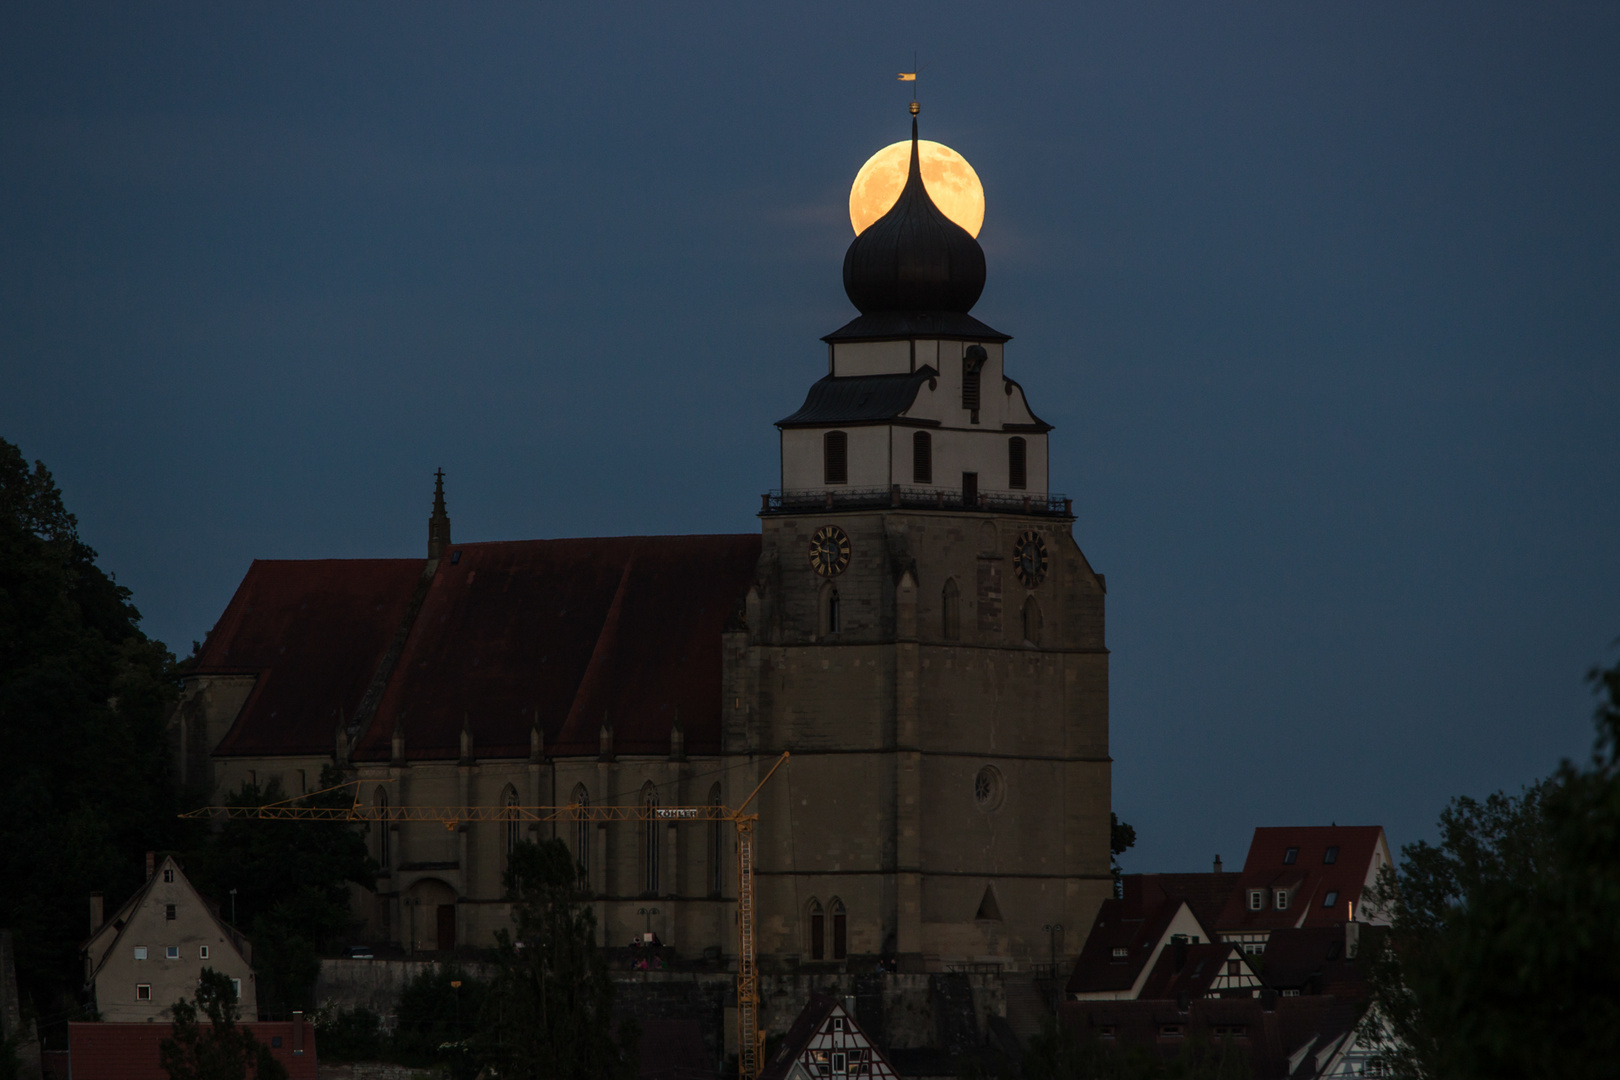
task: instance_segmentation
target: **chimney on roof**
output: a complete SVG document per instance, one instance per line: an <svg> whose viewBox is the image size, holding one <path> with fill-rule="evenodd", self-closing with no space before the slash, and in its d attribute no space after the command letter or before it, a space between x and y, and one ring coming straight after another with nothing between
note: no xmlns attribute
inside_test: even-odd
<svg viewBox="0 0 1620 1080"><path fill-rule="evenodd" d="M104 898L101 892L90 893L90 929L92 934L99 930L104 922Z"/></svg>
<svg viewBox="0 0 1620 1080"><path fill-rule="evenodd" d="M1223 870L1222 860L1217 853L1214 858L1213 871L1216 874L1221 874Z"/></svg>
<svg viewBox="0 0 1620 1080"><path fill-rule="evenodd" d="M405 737L403 729L403 713L397 719L392 735L391 758L391 764L395 766L403 766L405 762Z"/></svg>
<svg viewBox="0 0 1620 1080"><path fill-rule="evenodd" d="M156 855L155 851L147 851L145 858L146 879L149 880L154 876L156 867Z"/></svg>
<svg viewBox="0 0 1620 1080"><path fill-rule="evenodd" d="M613 761L613 729L611 724L604 720L599 733L599 761L609 762Z"/></svg>
<svg viewBox="0 0 1620 1080"><path fill-rule="evenodd" d="M446 511L443 484L443 471L441 467L435 474L435 490L433 510L429 523L428 559L439 559L451 543L451 522Z"/></svg>
<svg viewBox="0 0 1620 1080"><path fill-rule="evenodd" d="M544 746L544 736L538 722L538 709L537 707L535 720L531 728L530 739L530 763L543 763L545 759Z"/></svg>
<svg viewBox="0 0 1620 1080"><path fill-rule="evenodd" d="M464 716L459 738L460 754L460 764L473 764L473 736L470 724L470 713L464 711Z"/></svg>
<svg viewBox="0 0 1620 1080"><path fill-rule="evenodd" d="M684 732L680 722L678 708L674 714L670 735L670 745L669 760L676 762L684 761L686 756L684 746Z"/></svg>

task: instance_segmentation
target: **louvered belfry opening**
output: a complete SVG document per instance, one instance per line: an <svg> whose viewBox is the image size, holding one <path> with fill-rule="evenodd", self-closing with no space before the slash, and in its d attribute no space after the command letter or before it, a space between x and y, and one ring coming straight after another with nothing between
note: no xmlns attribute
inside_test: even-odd
<svg viewBox="0 0 1620 1080"><path fill-rule="evenodd" d="M1009 488L1016 490L1021 490L1027 488L1027 454L1026 439L1014 436L1008 442Z"/></svg>
<svg viewBox="0 0 1620 1080"><path fill-rule="evenodd" d="M980 408L981 361L971 356L963 358L962 397L962 408L975 414L972 422L977 422L977 413Z"/></svg>
<svg viewBox="0 0 1620 1080"><path fill-rule="evenodd" d="M931 436L928 432L920 431L913 435L913 484L932 484L932 475Z"/></svg>
<svg viewBox="0 0 1620 1080"><path fill-rule="evenodd" d="M847 459L847 433L842 431L830 431L824 435L824 484L844 484L848 482Z"/></svg>

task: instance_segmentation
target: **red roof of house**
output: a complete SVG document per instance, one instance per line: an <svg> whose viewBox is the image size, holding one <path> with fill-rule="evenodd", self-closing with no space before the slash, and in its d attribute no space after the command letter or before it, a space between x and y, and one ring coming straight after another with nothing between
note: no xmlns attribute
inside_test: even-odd
<svg viewBox="0 0 1620 1080"><path fill-rule="evenodd" d="M251 674L258 677L237 721L214 752L221 755L331 754L340 711L351 720L407 608L424 566L423 560L254 560L193 668L197 674Z"/></svg>
<svg viewBox="0 0 1620 1080"><path fill-rule="evenodd" d="M172 1034L172 1025L164 1023L71 1022L69 1026L69 1050L72 1080L169 1080L160 1060L160 1043ZM296 1031L294 1022L248 1022L238 1025L251 1032L255 1039L271 1047L272 1054L287 1070L290 1080L316 1080L318 1069L314 1027L307 1022L297 1025L301 1032ZM300 1038L303 1053L298 1052Z"/></svg>
<svg viewBox="0 0 1620 1080"><path fill-rule="evenodd" d="M677 713L689 753L717 753L720 748L722 632L753 578L762 542L758 535L592 538L453 545L427 579L424 560L254 562L194 669L199 674L254 673L259 681L217 753L224 755L331 753L340 713L351 721L372 712L351 753L356 760L387 760L396 723L402 727L407 759L457 758L464 716L471 727L475 757L527 757L537 714L547 754L596 755L602 723L612 724L614 753L667 753Z"/></svg>
<svg viewBox="0 0 1620 1080"><path fill-rule="evenodd" d="M1185 900L1184 896L1167 892L1161 879L1170 875L1124 875L1123 898L1105 900L1099 909L1066 988L1068 993L1094 993L1129 990L1152 955L1154 947L1161 941ZM1114 949L1126 949L1125 956L1115 956Z"/></svg>
<svg viewBox="0 0 1620 1080"><path fill-rule="evenodd" d="M1353 900L1360 909L1363 889L1376 860L1387 853L1381 826L1331 826L1327 827L1257 827L1236 890L1229 899L1215 929L1221 933L1268 930L1296 926L1327 925L1346 921L1347 903ZM1265 892L1263 909L1250 911L1247 900L1251 889ZM1281 888L1290 892L1287 909L1278 910L1273 901L1273 890ZM1334 861L1327 862L1330 851Z"/></svg>
<svg viewBox="0 0 1620 1080"><path fill-rule="evenodd" d="M1179 948L1174 945L1163 950L1138 995L1138 1000L1177 1000L1182 994L1193 1000L1204 997L1215 980L1222 973L1225 962L1238 952L1237 946L1227 943L1185 944Z"/></svg>

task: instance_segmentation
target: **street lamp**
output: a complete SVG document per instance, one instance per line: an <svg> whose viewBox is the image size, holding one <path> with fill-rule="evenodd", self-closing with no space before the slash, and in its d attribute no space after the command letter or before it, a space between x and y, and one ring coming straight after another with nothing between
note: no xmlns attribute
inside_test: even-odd
<svg viewBox="0 0 1620 1080"><path fill-rule="evenodd" d="M456 1030L459 1038L461 1033L461 1026L459 1016L459 990L462 985L462 980L452 980L450 984L455 993L454 997L455 1003Z"/></svg>
<svg viewBox="0 0 1620 1080"><path fill-rule="evenodd" d="M645 929L649 933L652 931L650 925L652 916L660 914L660 909L654 907L652 908L640 908L637 913L646 917Z"/></svg>

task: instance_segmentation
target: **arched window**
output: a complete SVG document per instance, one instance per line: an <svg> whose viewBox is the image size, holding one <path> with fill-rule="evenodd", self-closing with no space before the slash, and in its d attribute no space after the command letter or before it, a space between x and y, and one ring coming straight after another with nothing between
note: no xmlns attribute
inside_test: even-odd
<svg viewBox="0 0 1620 1080"><path fill-rule="evenodd" d="M579 880L582 887L588 887L590 880L590 836L591 822L582 814L576 822L575 855ZM582 809L588 809L590 805L588 792L584 785L580 783L574 790L571 801Z"/></svg>
<svg viewBox="0 0 1620 1080"><path fill-rule="evenodd" d="M828 905L828 912L831 916L832 930L831 952L833 960L842 960L847 958L847 915L845 907L839 899L833 898Z"/></svg>
<svg viewBox="0 0 1620 1080"><path fill-rule="evenodd" d="M1008 448L1008 464L1009 488L1016 490L1021 490L1027 488L1027 447L1025 438L1015 436L1009 439Z"/></svg>
<svg viewBox="0 0 1620 1080"><path fill-rule="evenodd" d="M932 484L931 434L925 431L918 431L913 434L913 484Z"/></svg>
<svg viewBox="0 0 1620 1080"><path fill-rule="evenodd" d="M722 837L723 823L717 819L708 824L708 892L711 897L718 898L722 895ZM711 787L708 803L712 807L720 807L722 797L721 786L717 783Z"/></svg>
<svg viewBox="0 0 1620 1080"><path fill-rule="evenodd" d="M505 851L509 857L521 840L521 827L516 810L520 802L514 786L508 785L503 793L502 804L506 811L505 824Z"/></svg>
<svg viewBox="0 0 1620 1080"><path fill-rule="evenodd" d="M847 456L847 433L842 431L831 431L824 434L824 484L846 484L848 479Z"/></svg>
<svg viewBox="0 0 1620 1080"><path fill-rule="evenodd" d="M649 780L644 786L642 799L644 806L648 808L648 815L645 825L645 893L649 895L657 895L659 888L659 832L660 826L655 813L658 803L656 790Z"/></svg>
<svg viewBox="0 0 1620 1080"><path fill-rule="evenodd" d="M378 812L378 863L384 872L390 871L391 865L391 824L388 799L385 790L379 786L374 796L374 805Z"/></svg>
<svg viewBox="0 0 1620 1080"><path fill-rule="evenodd" d="M825 958L825 914L821 904L812 897L807 906L809 937L809 951L811 960L821 960Z"/></svg>
<svg viewBox="0 0 1620 1080"><path fill-rule="evenodd" d="M945 640L952 641L960 640L960 590L953 578L946 581L942 591L942 633Z"/></svg>
<svg viewBox="0 0 1620 1080"><path fill-rule="evenodd" d="M819 634L823 636L838 633L841 628L841 602L837 587L830 582L825 582L821 587L818 600L819 614Z"/></svg>
<svg viewBox="0 0 1620 1080"><path fill-rule="evenodd" d="M837 588L832 588L828 600L828 633L837 633L841 628L840 597Z"/></svg>
<svg viewBox="0 0 1620 1080"><path fill-rule="evenodd" d="M1042 626L1042 616L1040 608L1034 596L1030 595L1026 599L1022 612L1022 622L1024 643L1037 646L1041 644Z"/></svg>

